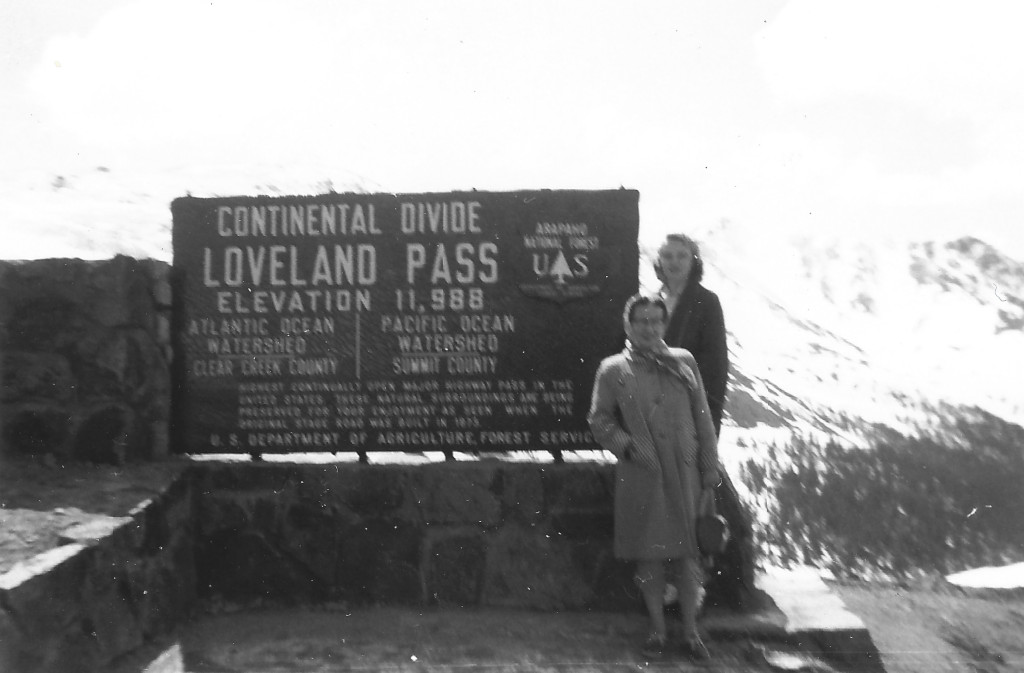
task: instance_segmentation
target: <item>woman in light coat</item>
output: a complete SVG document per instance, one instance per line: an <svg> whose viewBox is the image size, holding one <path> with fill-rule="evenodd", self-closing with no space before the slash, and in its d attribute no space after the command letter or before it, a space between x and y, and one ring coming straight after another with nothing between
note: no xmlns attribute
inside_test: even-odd
<svg viewBox="0 0 1024 673"><path fill-rule="evenodd" d="M716 435L703 385L694 357L687 350L667 347L663 338L668 311L662 298L637 295L628 300L623 316L628 342L625 350L602 361L597 372L588 420L597 443L617 457L614 514L614 550L616 557L637 561L637 581L650 618L651 631L642 652L652 658L663 654L667 639L663 602L668 561L674 568L679 586L684 648L694 658L706 659L709 655L696 630L696 614L701 571L695 533L697 512L719 481Z"/></svg>

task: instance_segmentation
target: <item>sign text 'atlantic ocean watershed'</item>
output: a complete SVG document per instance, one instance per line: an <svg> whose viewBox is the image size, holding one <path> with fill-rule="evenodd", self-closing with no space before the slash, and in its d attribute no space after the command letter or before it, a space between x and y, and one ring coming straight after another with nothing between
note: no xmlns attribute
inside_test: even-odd
<svg viewBox="0 0 1024 673"><path fill-rule="evenodd" d="M435 451L593 448L585 420L594 372L600 359L622 346L621 307L637 286L637 192L621 190L399 195L333 194L302 197L181 198L174 201L175 353L174 423L176 448L181 452Z"/></svg>

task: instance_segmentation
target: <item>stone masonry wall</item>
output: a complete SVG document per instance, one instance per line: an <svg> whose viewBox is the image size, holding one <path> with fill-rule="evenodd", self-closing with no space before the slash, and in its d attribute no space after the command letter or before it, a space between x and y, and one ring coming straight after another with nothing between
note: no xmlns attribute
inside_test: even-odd
<svg viewBox="0 0 1024 673"><path fill-rule="evenodd" d="M159 497L143 503L125 517L97 519L95 523L77 525L63 534L63 543L0 575L0 671L27 673L93 673L149 641L172 632L187 619L197 602L196 564L194 554L194 507L190 480L180 477Z"/></svg>
<svg viewBox="0 0 1024 673"><path fill-rule="evenodd" d="M169 316L171 301L168 264L119 256L105 261L54 259L25 262L0 261L0 452L35 455L47 459L75 459L115 463L156 458L167 454L170 399L170 341Z"/></svg>
<svg viewBox="0 0 1024 673"><path fill-rule="evenodd" d="M629 565L612 558L613 467L609 465L512 463L487 461L421 465L242 463L195 463L160 498L144 503L113 526L84 527L59 546L0 576L0 671L91 671L180 624L199 601L248 605L261 602L503 606L549 610L639 608ZM62 259L0 263L0 454L31 456L47 461L135 462L167 457L170 398L170 289L167 264L118 257L101 262Z"/></svg>
<svg viewBox="0 0 1024 673"><path fill-rule="evenodd" d="M614 467L596 464L539 464L484 461L410 466L353 464L311 465L264 463L205 465L195 471L197 497L196 552L200 597L215 602L250 605L263 601L294 603L333 601L416 605L503 606L548 610L637 608L630 566L612 557Z"/></svg>
<svg viewBox="0 0 1024 673"><path fill-rule="evenodd" d="M123 518L106 517L67 532L62 544L0 575L0 671L77 673L97 670L181 625L201 604L235 608L274 604L500 606L554 611L578 609L640 610L630 565L614 559L611 551L613 466L596 464L540 464L487 461L422 465L242 463L194 463L160 496L142 504Z"/></svg>

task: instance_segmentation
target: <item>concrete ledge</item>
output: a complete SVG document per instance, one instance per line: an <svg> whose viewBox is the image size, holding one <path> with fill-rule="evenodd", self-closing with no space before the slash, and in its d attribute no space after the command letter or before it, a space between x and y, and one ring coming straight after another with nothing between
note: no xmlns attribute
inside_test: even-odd
<svg viewBox="0 0 1024 673"><path fill-rule="evenodd" d="M770 567L756 577L756 587L766 593L784 617L783 629L785 640L807 651L814 652L831 661L863 671L884 671L880 654L873 642L867 628L861 619L847 610L841 599L830 591L817 570L808 566L789 570Z"/></svg>
<svg viewBox="0 0 1024 673"><path fill-rule="evenodd" d="M0 670L22 673L83 673L102 670L109 662L178 627L188 617L197 597L193 556L192 494L184 477L179 477L162 495L135 508L128 517L98 516L93 520L66 529L60 539L64 543L17 564L0 576Z"/></svg>

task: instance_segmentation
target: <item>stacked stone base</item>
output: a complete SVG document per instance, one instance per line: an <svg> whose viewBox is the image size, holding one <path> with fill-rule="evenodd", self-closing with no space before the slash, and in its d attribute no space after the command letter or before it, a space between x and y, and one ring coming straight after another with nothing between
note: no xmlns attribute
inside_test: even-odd
<svg viewBox="0 0 1024 673"><path fill-rule="evenodd" d="M637 607L629 565L612 558L613 468L586 464L560 465L514 464L485 461L412 466L288 466L260 463L205 468L197 473L199 498L197 549L201 597L217 601L236 602L262 599L299 603L323 600L416 605L509 606L548 610Z"/></svg>
<svg viewBox="0 0 1024 673"><path fill-rule="evenodd" d="M612 558L613 467L595 464L526 464L483 462L406 466L345 464L305 465L270 463L192 464L161 497L118 519L104 518L71 534L64 544L0 575L0 671L92 671L180 626L199 606L322 603L516 607L540 610L639 609L630 565Z"/></svg>

